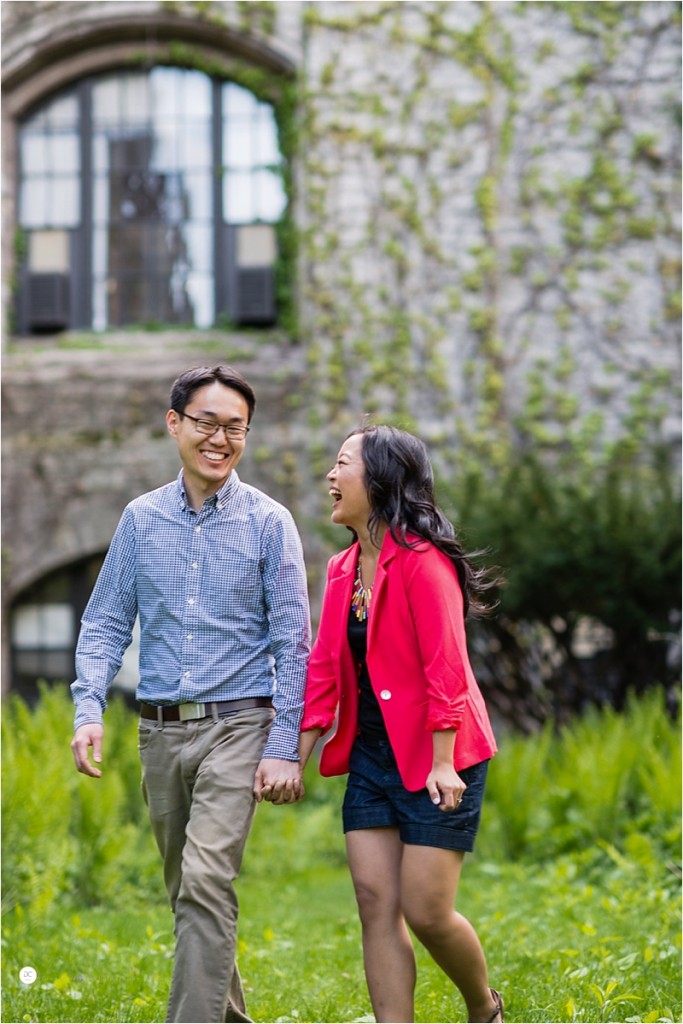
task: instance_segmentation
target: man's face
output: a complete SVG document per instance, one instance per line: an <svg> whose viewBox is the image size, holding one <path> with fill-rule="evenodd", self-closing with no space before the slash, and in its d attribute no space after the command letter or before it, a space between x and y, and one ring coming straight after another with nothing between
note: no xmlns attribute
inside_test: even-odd
<svg viewBox="0 0 683 1024"><path fill-rule="evenodd" d="M245 449L246 439L228 438L226 430L220 429L209 436L201 431L192 417L227 427L247 427L249 414L248 403L240 393L216 381L195 391L182 415L170 409L166 417L169 433L177 440L186 490L194 505L220 490L239 461Z"/></svg>

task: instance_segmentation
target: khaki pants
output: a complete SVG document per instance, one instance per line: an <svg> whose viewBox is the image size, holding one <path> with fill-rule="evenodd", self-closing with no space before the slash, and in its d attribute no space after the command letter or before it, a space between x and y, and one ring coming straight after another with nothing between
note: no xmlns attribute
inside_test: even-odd
<svg viewBox="0 0 683 1024"><path fill-rule="evenodd" d="M158 724L141 718L139 726L139 748L142 767L142 787L155 837L163 859L165 883L175 917L176 950L167 1021L197 1024L249 1021L236 960L238 901L232 884L238 875L255 808L252 789L255 773L265 745L273 715L271 708L256 708L215 719Z"/></svg>

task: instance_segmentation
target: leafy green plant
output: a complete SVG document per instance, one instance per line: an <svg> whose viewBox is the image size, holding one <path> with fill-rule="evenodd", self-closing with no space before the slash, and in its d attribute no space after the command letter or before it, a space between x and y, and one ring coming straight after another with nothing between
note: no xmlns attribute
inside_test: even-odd
<svg viewBox="0 0 683 1024"><path fill-rule="evenodd" d="M610 709L592 709L558 730L550 723L535 737L502 734L500 751L490 766L485 807L486 826L481 840L488 854L498 847L510 858L555 856L562 852L581 852L597 843L629 847L632 856L646 866L655 853L658 865L667 864L674 882L678 876L681 793L681 747L678 723L671 718L660 690L653 690L638 700L632 699L622 714Z"/></svg>
<svg viewBox="0 0 683 1024"><path fill-rule="evenodd" d="M16 696L6 702L2 719L2 889L5 909L20 904L30 914L40 914L67 892L90 903L108 897L125 885L159 890L157 855L148 827L140 827L147 817L140 790L136 740L136 718L120 699L113 699L107 712L102 779L94 780L76 773L69 745L73 729L73 706L66 688L42 686L40 700L32 711Z"/></svg>
<svg viewBox="0 0 683 1024"><path fill-rule="evenodd" d="M591 457L574 445L569 452L510 453L508 463L492 474L470 466L439 487L445 504L457 510L456 520L463 523L468 548L486 547L504 571L506 583L500 592L499 613L488 622L472 624L475 670L491 703L525 730L548 717L564 719L591 704L624 706L629 691L641 693L653 685L672 687L680 680L675 650L680 623L681 507L678 477L670 457L661 449L628 448L626 442Z"/></svg>

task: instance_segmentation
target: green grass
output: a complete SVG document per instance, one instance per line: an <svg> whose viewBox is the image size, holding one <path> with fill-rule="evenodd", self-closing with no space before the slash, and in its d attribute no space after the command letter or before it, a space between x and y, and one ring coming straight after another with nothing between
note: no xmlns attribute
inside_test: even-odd
<svg viewBox="0 0 683 1024"><path fill-rule="evenodd" d="M472 858L461 883L460 909L475 923L487 953L492 983L503 991L510 1021L680 1021L680 953L677 905L669 878L614 859L600 850L581 859L566 856L545 865L496 863ZM241 904L239 958L251 1015L258 1021L351 1021L371 1014L361 964L360 933L347 869L313 854L304 873L291 868L284 840L279 861L260 859L259 834L282 835L296 810L269 808L260 810L239 892ZM40 920L29 920L20 910L8 915L3 932L3 1022L36 1021L163 1021L172 965L172 916L163 903L142 899L124 907L54 908ZM441 973L417 945L419 969L416 1002L417 1022L465 1021L464 1006ZM32 987L18 981L19 970L29 964L39 972Z"/></svg>
<svg viewBox="0 0 683 1024"><path fill-rule="evenodd" d="M509 1022L681 1021L680 878L676 864L680 847L680 733L651 696L621 716L606 713L586 717L552 740L508 737L492 766L480 841L463 874L458 906L475 924L487 953L492 983L503 992ZM71 711L63 695L48 693L34 713L9 705L3 717L3 892L6 904L2 934L3 1022L115 1022L164 1020L173 954L172 916L165 903L159 865L140 801L134 739L135 718L117 705L110 711L104 785L76 776L68 747ZM251 1015L257 1021L326 1022L372 1019L363 975L359 927L339 822L343 779L321 780L312 764L307 771L308 798L297 807L259 807L238 887L240 902L239 960ZM417 1022L465 1021L462 1001L418 944ZM34 985L22 985L18 973L27 965L39 972Z"/></svg>

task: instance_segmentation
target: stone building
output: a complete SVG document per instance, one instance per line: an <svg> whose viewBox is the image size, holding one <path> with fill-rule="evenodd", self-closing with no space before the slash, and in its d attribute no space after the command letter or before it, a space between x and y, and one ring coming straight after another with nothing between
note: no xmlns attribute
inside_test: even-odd
<svg viewBox="0 0 683 1024"><path fill-rule="evenodd" d="M254 382L260 402L241 475L291 506L304 538L315 610L325 557L339 541L326 528L324 469L345 432L364 412L420 429L445 470L464 453L494 463L510 444L558 443L590 422L594 441L631 430L635 417L672 444L678 436L680 299L679 186L680 9L671 2L613 3L334 0L273 2L15 2L2 3L3 159L3 684L31 693L35 678L70 679L79 615L125 502L176 475L178 457L162 426L170 382L185 366L229 360Z"/></svg>

